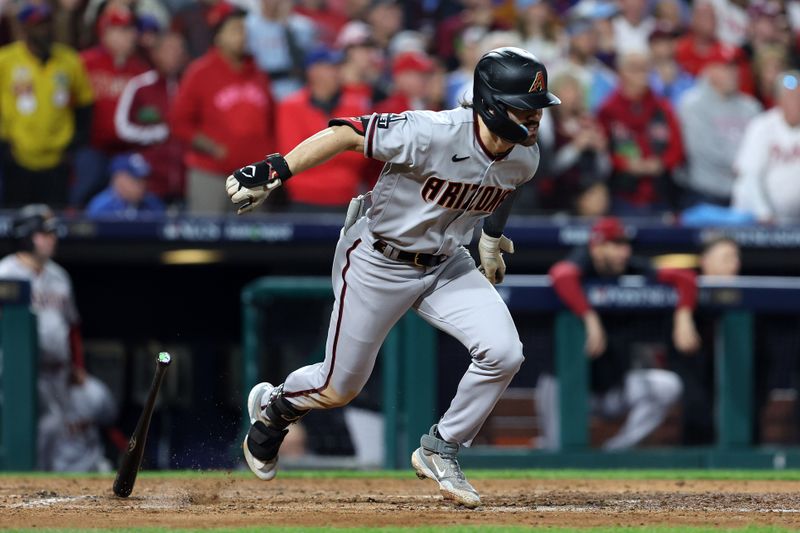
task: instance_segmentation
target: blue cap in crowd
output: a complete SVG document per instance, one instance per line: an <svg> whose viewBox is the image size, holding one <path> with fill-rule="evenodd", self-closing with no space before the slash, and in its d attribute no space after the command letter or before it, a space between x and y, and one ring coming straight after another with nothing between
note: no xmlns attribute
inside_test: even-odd
<svg viewBox="0 0 800 533"><path fill-rule="evenodd" d="M339 64L343 59L343 55L339 52L325 47L318 47L308 52L305 57L305 67L307 68L318 63Z"/></svg>
<svg viewBox="0 0 800 533"><path fill-rule="evenodd" d="M49 19L51 15L51 8L45 3L39 4L29 3L25 3L17 13L17 18L19 22L25 25L33 25Z"/></svg>
<svg viewBox="0 0 800 533"><path fill-rule="evenodd" d="M533 5L537 4L542 0L515 0L515 4L516 10L521 11Z"/></svg>
<svg viewBox="0 0 800 533"><path fill-rule="evenodd" d="M151 171L150 166L141 154L137 153L132 153L115 156L111 161L110 166L110 171L112 175L118 172L124 171L138 178L143 178L149 175Z"/></svg>

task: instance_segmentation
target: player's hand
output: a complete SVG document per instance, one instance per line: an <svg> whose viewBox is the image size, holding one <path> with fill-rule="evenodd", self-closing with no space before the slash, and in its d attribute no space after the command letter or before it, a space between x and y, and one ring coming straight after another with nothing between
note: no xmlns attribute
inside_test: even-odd
<svg viewBox="0 0 800 533"><path fill-rule="evenodd" d="M277 173L266 160L245 166L237 170L226 179L226 191L232 202L238 206L237 214L242 214L254 210L265 201L271 192L283 183L277 176Z"/></svg>
<svg viewBox="0 0 800 533"><path fill-rule="evenodd" d="M701 345L701 339L695 325L691 310L686 308L677 309L674 316L673 338L673 342L677 350L687 355L691 355L697 352Z"/></svg>
<svg viewBox="0 0 800 533"><path fill-rule="evenodd" d="M86 380L87 374L86 370L84 368L76 366L72 366L70 374L70 384L79 386L84 384Z"/></svg>
<svg viewBox="0 0 800 533"><path fill-rule="evenodd" d="M497 238L488 235L482 231L478 246L480 261L480 270L492 284L497 284L502 283L506 270L506 266L502 256L503 252L513 254L514 250L513 242L504 236Z"/></svg>
<svg viewBox="0 0 800 533"><path fill-rule="evenodd" d="M605 331L599 317L595 311L591 310L585 314L583 319L585 328L586 336L585 350L588 356L593 359L600 357L606 351L607 343L607 339Z"/></svg>

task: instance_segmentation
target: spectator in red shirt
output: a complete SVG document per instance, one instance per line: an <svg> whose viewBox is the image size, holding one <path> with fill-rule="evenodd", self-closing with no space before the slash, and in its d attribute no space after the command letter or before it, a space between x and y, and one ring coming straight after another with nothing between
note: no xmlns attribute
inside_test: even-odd
<svg viewBox="0 0 800 533"><path fill-rule="evenodd" d="M675 58L685 71L694 76L698 76L709 61L711 59L725 53L732 53L736 55L739 68L739 82L740 90L748 94L754 94L754 84L752 74L748 63L742 50L725 44L718 39L717 28L717 19L713 5L706 0L701 0L693 6L690 32L678 40L676 47Z"/></svg>
<svg viewBox="0 0 800 533"><path fill-rule="evenodd" d="M600 218L592 227L589 245L575 250L568 258L555 264L549 274L555 291L564 304L584 321L586 336L585 350L591 361L592 410L603 416L614 417L627 413L626 422L618 433L604 444L605 449L624 449L636 445L663 422L670 406L678 400L682 391L681 379L674 372L658 368L632 368L630 348L636 339L635 317L626 314L616 317L610 314L602 319L610 326L608 336L598 314L591 306L581 284L582 279L614 280L623 275L642 275L674 286L678 294L678 302L674 313L673 344L682 353L694 353L700 348L700 340L693 318L697 295L696 276L692 271L655 268L647 258L633 256L627 230L617 218ZM537 385L537 409L543 420L543 448L558 448L560 438L555 420L557 409L557 385L550 372L545 372Z"/></svg>
<svg viewBox="0 0 800 533"><path fill-rule="evenodd" d="M399 113L410 110L432 109L428 97L433 74L435 70L435 64L425 55L418 52L404 52L395 57L392 66L394 88L389 97L377 104L375 110L379 113Z"/></svg>
<svg viewBox="0 0 800 533"><path fill-rule="evenodd" d="M130 150L131 146L117 136L114 124L114 114L124 86L131 78L148 70L147 64L136 55L137 33L134 16L128 9L111 5L101 14L98 24L100 44L83 52L81 56L89 76L95 95L95 103L92 122L90 147L77 152L75 158L76 181L71 192L70 204L80 208L96 193L107 185L109 176L107 172L109 157Z"/></svg>
<svg viewBox="0 0 800 533"><path fill-rule="evenodd" d="M330 119L336 117L361 116L369 113L370 102L363 92L340 84L340 54L321 47L307 54L305 65L308 85L281 102L277 112L278 152L285 153L311 135L326 128ZM336 209L345 208L350 200L366 188L364 184L365 169L368 162L361 154L351 152L341 154L324 164L298 176L285 184L294 210Z"/></svg>
<svg viewBox="0 0 800 533"><path fill-rule="evenodd" d="M657 97L649 87L648 75L650 67L647 55L632 53L621 56L618 60L620 82L617 89L599 109L598 118L610 142L613 170L609 186L612 197L612 212L618 214L651 214L655 211L668 209L670 203L675 201L675 192L671 172L684 160L679 125L668 102Z"/></svg>
<svg viewBox="0 0 800 533"><path fill-rule="evenodd" d="M115 113L115 123L117 135L126 142L141 147L139 151L152 169L147 181L147 189L169 204L184 199L184 182L183 145L178 139L170 135L168 121L178 87L179 77L187 61L187 52L182 36L172 31L158 37L150 54L155 68L131 79L125 87Z"/></svg>
<svg viewBox="0 0 800 533"><path fill-rule="evenodd" d="M187 208L194 213L223 213L229 211L229 201L224 192L224 182L227 175L243 161L261 159L266 154L277 150L274 135L274 105L270 95L270 85L267 76L258 70L253 61L245 52L244 11L224 3L217 7L214 46L204 56L190 64L181 82L174 104L170 124L174 135L188 146L185 157L187 172Z"/></svg>

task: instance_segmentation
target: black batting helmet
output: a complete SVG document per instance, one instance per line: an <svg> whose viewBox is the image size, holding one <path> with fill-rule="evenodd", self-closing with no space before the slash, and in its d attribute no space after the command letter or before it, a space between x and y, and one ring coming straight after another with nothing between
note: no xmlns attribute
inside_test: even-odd
<svg viewBox="0 0 800 533"><path fill-rule="evenodd" d="M57 231L58 227L58 221L53 212L47 205L41 204L32 204L21 208L12 220L11 235L15 247L17 251L33 251L33 245L32 236L36 233L52 233Z"/></svg>
<svg viewBox="0 0 800 533"><path fill-rule="evenodd" d="M483 55L477 64L474 75L473 106L482 118L489 130L509 142L518 143L524 141L528 135L527 128L513 121L507 114L507 109L533 110L560 104L560 99L547 90L548 77L546 68L533 54L520 48L512 47L505 47L495 49Z"/></svg>

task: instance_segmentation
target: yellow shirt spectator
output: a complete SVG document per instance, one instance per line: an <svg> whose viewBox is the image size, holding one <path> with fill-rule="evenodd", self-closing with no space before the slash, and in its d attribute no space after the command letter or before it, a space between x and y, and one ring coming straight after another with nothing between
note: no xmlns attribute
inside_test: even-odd
<svg viewBox="0 0 800 533"><path fill-rule="evenodd" d="M90 105L93 101L93 94L88 77L77 53L70 48L60 44L52 44L50 58L44 63L32 54L24 42L16 42L0 48L0 138L10 144L13 157L19 165L30 170L45 170L57 166L62 160L64 151L72 139L75 132L75 121L74 108Z"/></svg>

